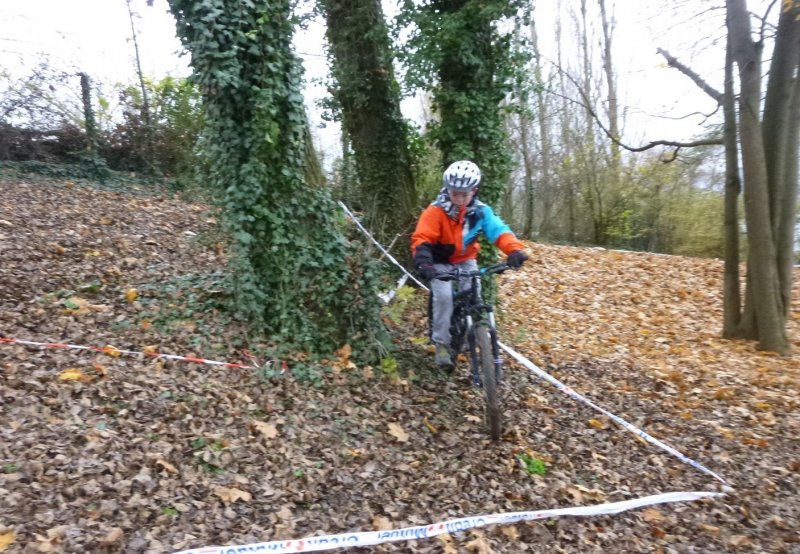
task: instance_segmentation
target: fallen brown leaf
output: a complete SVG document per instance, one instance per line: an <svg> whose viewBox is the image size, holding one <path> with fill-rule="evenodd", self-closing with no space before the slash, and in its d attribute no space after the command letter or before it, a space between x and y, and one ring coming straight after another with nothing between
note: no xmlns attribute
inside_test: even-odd
<svg viewBox="0 0 800 554"><path fill-rule="evenodd" d="M698 527L704 531L714 535L718 535L721 531L720 527L704 523L700 523L699 522Z"/></svg>
<svg viewBox="0 0 800 554"><path fill-rule="evenodd" d="M0 533L0 552L4 552L15 540L15 535L14 531L10 531L5 533Z"/></svg>
<svg viewBox="0 0 800 554"><path fill-rule="evenodd" d="M80 370L76 368L69 368L60 373L58 379L64 381L79 381L85 378L84 374Z"/></svg>
<svg viewBox="0 0 800 554"><path fill-rule="evenodd" d="M278 436L278 431L276 425L273 423L254 420L250 422L254 428L268 439L274 438Z"/></svg>
<svg viewBox="0 0 800 554"><path fill-rule="evenodd" d="M473 540L469 542L465 545L468 551L473 552L477 554L494 554L494 551L489 544L487 540L483 537L478 537Z"/></svg>
<svg viewBox="0 0 800 554"><path fill-rule="evenodd" d="M645 508L641 514L643 519L647 522L656 524L664 522L666 518L660 511L654 508Z"/></svg>
<svg viewBox="0 0 800 554"><path fill-rule="evenodd" d="M389 430L388 433L396 438L400 442L407 442L410 436L405 432L401 426L395 423L389 423L388 426Z"/></svg>
<svg viewBox="0 0 800 554"><path fill-rule="evenodd" d="M236 488L218 487L213 490L215 495L219 497L227 504L233 503L239 500L246 502L250 502L253 498L249 492Z"/></svg>
<svg viewBox="0 0 800 554"><path fill-rule="evenodd" d="M174 474L178 472L178 471L175 467L175 466L165 460L161 459L159 459L155 462L157 466L161 466L164 469L169 473L173 473Z"/></svg>
<svg viewBox="0 0 800 554"><path fill-rule="evenodd" d="M512 525L502 526L501 532L510 540L513 541L517 541L519 538L519 532L515 526Z"/></svg>
<svg viewBox="0 0 800 554"><path fill-rule="evenodd" d="M111 528L101 541L102 546L110 546L118 542L123 538L124 534L123 530L119 527Z"/></svg>
<svg viewBox="0 0 800 554"><path fill-rule="evenodd" d="M608 424L606 421L597 419L589 419L588 422L590 426L596 429L606 429L608 428Z"/></svg>
<svg viewBox="0 0 800 554"><path fill-rule="evenodd" d="M423 418L423 422L428 429L432 434L434 434L438 433L438 429L433 425L429 422L427 416Z"/></svg>
<svg viewBox="0 0 800 554"><path fill-rule="evenodd" d="M458 554L458 551L454 544L454 541L452 537L449 533L445 533L438 535L438 538L443 544L444 549L442 554Z"/></svg>
<svg viewBox="0 0 800 554"><path fill-rule="evenodd" d="M728 542L733 546L739 547L743 546L750 545L752 541L751 541L749 537L744 535L734 535L729 538Z"/></svg>

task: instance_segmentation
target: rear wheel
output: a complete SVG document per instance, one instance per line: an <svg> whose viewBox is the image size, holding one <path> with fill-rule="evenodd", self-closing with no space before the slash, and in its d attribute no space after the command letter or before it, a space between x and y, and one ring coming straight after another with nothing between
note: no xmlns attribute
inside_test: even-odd
<svg viewBox="0 0 800 554"><path fill-rule="evenodd" d="M488 327L481 325L475 328L476 343L478 354L477 358L480 365L480 374L486 402L486 418L492 440L499 440L502 430L501 412L495 366L490 333Z"/></svg>

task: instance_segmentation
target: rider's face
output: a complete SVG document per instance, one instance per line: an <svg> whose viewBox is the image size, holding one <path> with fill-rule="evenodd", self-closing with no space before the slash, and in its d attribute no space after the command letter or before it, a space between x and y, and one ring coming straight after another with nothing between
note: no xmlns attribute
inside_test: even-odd
<svg viewBox="0 0 800 554"><path fill-rule="evenodd" d="M475 194L475 190L465 191L456 191L447 189L451 200L455 205L459 207L463 207L469 204Z"/></svg>

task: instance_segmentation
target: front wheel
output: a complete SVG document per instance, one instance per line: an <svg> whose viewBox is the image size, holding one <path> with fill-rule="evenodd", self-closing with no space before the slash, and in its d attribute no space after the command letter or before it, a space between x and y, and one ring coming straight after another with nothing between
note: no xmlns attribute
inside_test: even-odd
<svg viewBox="0 0 800 554"><path fill-rule="evenodd" d="M502 430L501 411L493 352L490 331L486 325L478 325L475 330L476 345L478 350L477 360L480 365L480 374L486 402L486 418L492 440L499 440Z"/></svg>

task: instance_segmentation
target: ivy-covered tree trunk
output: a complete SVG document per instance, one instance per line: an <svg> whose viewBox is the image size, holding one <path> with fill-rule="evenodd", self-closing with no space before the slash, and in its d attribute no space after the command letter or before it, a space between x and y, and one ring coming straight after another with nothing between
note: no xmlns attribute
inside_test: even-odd
<svg viewBox="0 0 800 554"><path fill-rule="evenodd" d="M327 180L323 171L319 156L315 147L310 127L306 120L304 152L305 157L304 168L304 178L307 185L318 187L322 187L327 184Z"/></svg>
<svg viewBox="0 0 800 554"><path fill-rule="evenodd" d="M105 161L99 154L99 146L97 125L94 111L92 106L91 91L91 81L87 73L79 73L80 78L81 90L86 138L86 154L81 157L82 163L93 177L100 182L105 182L108 176L108 168Z"/></svg>
<svg viewBox="0 0 800 554"><path fill-rule="evenodd" d="M358 207L366 214L365 222L383 244L391 243L398 235L408 237L412 229L417 204L412 163L407 140L407 129L400 110L400 91L394 75L391 46L380 0L319 0L319 5L326 16L327 26L326 36L330 45L330 61L335 82L334 94L341 110L343 126L350 138L359 182ZM406 253L408 249L404 247L397 252Z"/></svg>
<svg viewBox="0 0 800 554"><path fill-rule="evenodd" d="M510 172L512 157L501 104L513 88L514 64L512 60L512 29L502 33L497 26L502 19L516 16L522 4L517 0L428 0L420 4L410 0L405 0L401 22L417 27L407 42L406 62L412 84L431 90L433 94L433 106L439 116L438 124L431 125L430 134L442 153L443 169L455 160L468 159L480 166L482 174L479 198L489 204L494 204L500 199ZM496 261L496 250L484 247L481 251L478 263L487 264ZM485 297L492 299L495 293L494 282L489 282L483 289Z"/></svg>
<svg viewBox="0 0 800 554"><path fill-rule="evenodd" d="M97 129L96 122L91 100L91 82L89 76L85 73L80 73L80 79L83 108L87 143L87 150L90 156L95 156L97 151Z"/></svg>
<svg viewBox="0 0 800 554"><path fill-rule="evenodd" d="M306 156L306 121L301 91L301 67L291 48L292 30L290 0L169 0L177 22L178 34L192 55L192 67L203 94L205 114L205 141L211 169L211 184L223 202L225 223L233 239L230 270L237 311L285 344L322 352L349 342L356 347L379 327L377 296L368 272L364 273L337 223L341 218L326 188L307 185L303 178Z"/></svg>
<svg viewBox="0 0 800 554"><path fill-rule="evenodd" d="M438 84L433 90L434 107L439 111L440 124L433 128L434 137L442 153L444 166L459 159L469 159L478 164L482 171L481 200L494 204L499 198L509 174L511 163L510 149L503 121L504 115L499 106L512 88L510 52L511 35L498 33L496 25L500 19L516 15L517 3L504 0L432 0L428 6L431 25L422 31L430 33L429 39L440 47L441 55L436 61Z"/></svg>

